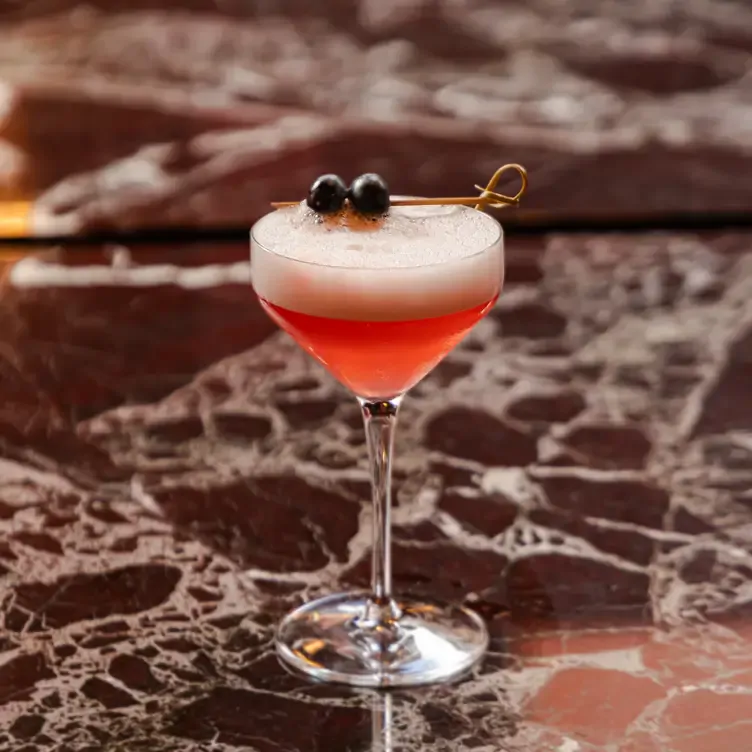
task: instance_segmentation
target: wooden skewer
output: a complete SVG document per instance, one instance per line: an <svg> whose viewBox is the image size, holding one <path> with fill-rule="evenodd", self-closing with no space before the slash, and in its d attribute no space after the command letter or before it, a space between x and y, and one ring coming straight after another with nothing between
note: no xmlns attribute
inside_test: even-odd
<svg viewBox="0 0 752 752"><path fill-rule="evenodd" d="M395 199L390 201L390 206L410 206L433 205L466 205L471 206L480 203L498 208L502 205L517 205L520 200L509 197L503 197L496 193L495 195L486 197L482 196L433 198ZM271 206L275 208L286 208L301 205L301 201L295 202L272 202Z"/></svg>
<svg viewBox="0 0 752 752"><path fill-rule="evenodd" d="M474 205L476 209L481 211L486 208L502 208L506 206L517 206L527 189L528 184L527 173L523 166L516 164L507 164L498 169L485 188L475 184L475 188L481 192L479 196L471 197L414 198L408 199L396 199L390 202L392 206L450 205ZM510 170L514 170L519 174L521 181L521 187L517 194L512 197L497 193L493 191L503 174ZM285 208L299 205L301 201L289 201L287 202L272 202L271 206L275 208Z"/></svg>

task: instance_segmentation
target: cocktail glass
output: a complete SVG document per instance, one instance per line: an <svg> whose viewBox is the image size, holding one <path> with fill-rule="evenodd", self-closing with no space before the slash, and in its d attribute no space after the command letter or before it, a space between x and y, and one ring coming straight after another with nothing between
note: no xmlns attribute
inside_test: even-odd
<svg viewBox="0 0 752 752"><path fill-rule="evenodd" d="M372 480L373 526L371 591L331 595L302 605L281 621L276 636L277 655L292 668L317 679L365 687L399 687L445 681L464 674L484 654L489 638L481 617L465 607L393 595L390 541L390 484L394 433L400 404L406 392L433 369L491 309L502 288L504 272L502 227L491 216L470 208L442 207L447 212L475 212L494 227L486 228L484 245L440 263L400 264L398 268L372 268L359 261L350 265L333 265L292 258L272 242L260 243L263 225L274 213L260 220L251 232L252 281L263 306L273 320L356 396L364 418ZM362 246L365 234L353 232L353 254Z"/></svg>

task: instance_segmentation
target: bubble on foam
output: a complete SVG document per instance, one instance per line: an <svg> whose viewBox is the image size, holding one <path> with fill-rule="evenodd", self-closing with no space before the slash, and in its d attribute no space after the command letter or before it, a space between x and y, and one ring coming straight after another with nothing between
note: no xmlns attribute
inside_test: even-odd
<svg viewBox="0 0 752 752"><path fill-rule="evenodd" d="M503 255L501 233L498 223L487 215L466 207L448 206L393 207L387 216L374 220L344 215L320 218L302 205L271 213L258 222L252 232L252 279L257 293L269 302L291 310L312 315L365 320L399 320L444 315L486 303L498 294L503 276Z"/></svg>

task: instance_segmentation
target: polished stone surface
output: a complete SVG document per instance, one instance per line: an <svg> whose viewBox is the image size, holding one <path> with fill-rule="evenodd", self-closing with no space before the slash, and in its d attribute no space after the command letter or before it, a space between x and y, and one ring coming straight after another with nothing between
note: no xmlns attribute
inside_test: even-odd
<svg viewBox="0 0 752 752"><path fill-rule="evenodd" d="M54 249L20 260L7 251L0 297L0 559L3 631L0 635L0 749L11 751L177 750L480 752L704 752L748 749L752 698L752 234L667 234L510 238L508 285L494 312L405 402L396 463L395 576L399 590L471 604L485 616L492 634L491 652L476 673L457 685L381 696L310 684L281 670L270 644L273 624L303 598L366 582L370 531L364 441L353 400L265 319L248 287L245 248L209 244L167 248Z"/></svg>
<svg viewBox="0 0 752 752"><path fill-rule="evenodd" d="M245 226L266 211L269 199L286 200L305 196L312 175L338 170L348 181L366 170L383 173L396 193L463 196L504 162L523 162L534 176L524 209L535 214L618 215L745 211L752 205L752 135L750 131L752 75L752 7L744 0L523 0L130 0L0 0L0 200L20 201L10 222L0 211L0 231L59 235L160 226Z"/></svg>

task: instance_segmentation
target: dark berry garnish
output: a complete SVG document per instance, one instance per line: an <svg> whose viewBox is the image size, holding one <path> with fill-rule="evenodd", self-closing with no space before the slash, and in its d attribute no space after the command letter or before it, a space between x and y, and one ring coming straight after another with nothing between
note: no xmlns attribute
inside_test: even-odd
<svg viewBox="0 0 752 752"><path fill-rule="evenodd" d="M367 173L355 179L351 185L348 193L348 197L354 208L363 214L381 215L386 213L390 206L390 194L386 182L378 175L374 173Z"/></svg>
<svg viewBox="0 0 752 752"><path fill-rule="evenodd" d="M320 214L338 213L344 206L348 191L346 186L339 176L331 174L326 174L317 178L311 186L306 202L309 208Z"/></svg>

